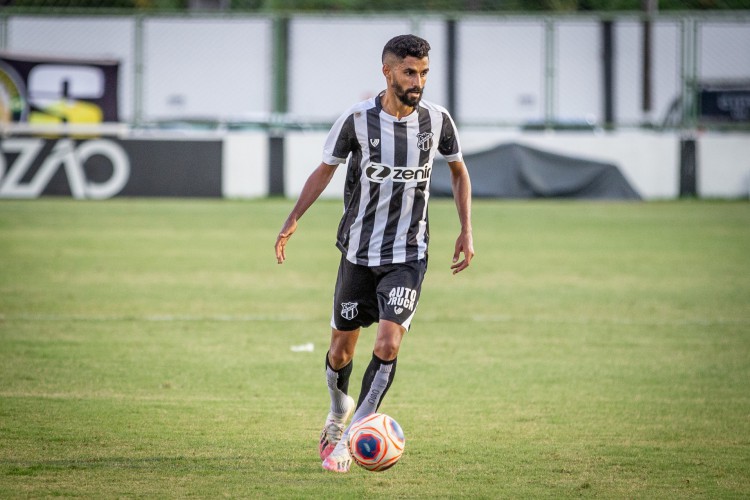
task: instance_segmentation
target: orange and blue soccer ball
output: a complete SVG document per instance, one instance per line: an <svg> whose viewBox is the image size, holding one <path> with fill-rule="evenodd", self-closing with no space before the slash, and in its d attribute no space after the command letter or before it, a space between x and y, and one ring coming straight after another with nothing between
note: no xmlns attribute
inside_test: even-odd
<svg viewBox="0 0 750 500"><path fill-rule="evenodd" d="M403 454L405 439L403 431L399 424L388 415L380 413L374 413L359 420L352 425L349 434L349 448L354 461L360 466L371 471L383 471L395 465Z"/></svg>

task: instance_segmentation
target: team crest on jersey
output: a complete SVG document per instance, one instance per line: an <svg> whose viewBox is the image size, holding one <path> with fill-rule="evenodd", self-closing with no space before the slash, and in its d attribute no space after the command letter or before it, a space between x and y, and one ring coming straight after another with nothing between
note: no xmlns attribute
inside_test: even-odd
<svg viewBox="0 0 750 500"><path fill-rule="evenodd" d="M417 146L420 150L424 151L428 151L432 148L432 144L433 132L422 132L417 134Z"/></svg>
<svg viewBox="0 0 750 500"><path fill-rule="evenodd" d="M376 139L370 139L369 141L371 145L373 148L377 148L379 144L380 140L381 139L374 138Z"/></svg>
<svg viewBox="0 0 750 500"><path fill-rule="evenodd" d="M341 315L344 319L351 320L358 315L358 308L357 310L358 302L345 302L340 305L342 306Z"/></svg>

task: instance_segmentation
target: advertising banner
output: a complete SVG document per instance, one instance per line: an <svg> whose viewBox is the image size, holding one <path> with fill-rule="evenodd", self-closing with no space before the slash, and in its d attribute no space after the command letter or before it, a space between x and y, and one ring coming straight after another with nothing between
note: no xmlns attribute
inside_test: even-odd
<svg viewBox="0 0 750 500"><path fill-rule="evenodd" d="M47 124L67 123L76 124L92 124L118 121L118 84L119 62L114 60L93 60L31 56L0 52L0 122L21 122Z"/></svg>
<svg viewBox="0 0 750 500"><path fill-rule="evenodd" d="M727 90L717 89L702 89L699 94L700 102L700 118L704 121L735 123L750 123L750 83L747 89L731 89Z"/></svg>
<svg viewBox="0 0 750 500"><path fill-rule="evenodd" d="M95 138L84 140L65 138L55 139L31 137L13 137L0 140L0 198L35 198L45 195L71 196L80 199L105 199L115 196L222 197L222 140L166 140Z"/></svg>

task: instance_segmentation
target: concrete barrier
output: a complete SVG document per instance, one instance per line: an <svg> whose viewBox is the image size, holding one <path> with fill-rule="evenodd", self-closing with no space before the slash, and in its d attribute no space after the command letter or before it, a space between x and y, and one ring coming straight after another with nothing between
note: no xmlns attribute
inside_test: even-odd
<svg viewBox="0 0 750 500"><path fill-rule="evenodd" d="M477 152L507 142L515 142L556 153L616 164L633 187L647 200L674 199L679 196L680 172L679 158L680 134L638 130L615 132L529 132L481 129L463 129L460 134L464 153ZM701 134L696 138L698 155L698 193L701 197L724 198L746 198L750 188L750 134ZM298 196L309 173L320 163L322 146L326 136L325 132L289 132L286 136L286 195L290 197ZM344 177L342 166L338 170L331 184L323 193L323 197L342 197Z"/></svg>
<svg viewBox="0 0 750 500"><path fill-rule="evenodd" d="M81 198L106 198L114 196L218 196L230 198L254 198L268 196L270 179L269 137L264 130L215 133L207 136L150 133L147 138L135 133L121 133L112 137L68 138L42 138L25 135L0 137L0 198L33 198L44 195L66 195ZM484 129L461 129L462 149L468 154L508 142L516 142L555 153L615 164L645 200L674 199L680 195L680 134L636 130L612 132L530 132ZM739 133L700 133L695 136L698 197L731 199L748 198L750 191L750 135ZM297 198L309 174L320 162L326 131L287 131L283 139L283 192L286 197ZM343 196L345 168L342 164L324 193L323 198L339 198Z"/></svg>

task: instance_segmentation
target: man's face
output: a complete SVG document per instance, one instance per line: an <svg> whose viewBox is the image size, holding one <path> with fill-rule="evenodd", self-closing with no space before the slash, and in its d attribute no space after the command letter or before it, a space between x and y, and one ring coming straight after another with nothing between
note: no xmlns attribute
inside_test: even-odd
<svg viewBox="0 0 750 500"><path fill-rule="evenodd" d="M401 102L407 106L414 107L418 104L422 96L429 68L429 58L425 57L421 59L412 56L408 56L402 60L395 59L390 65L387 64L384 69L387 80L390 87Z"/></svg>

